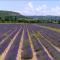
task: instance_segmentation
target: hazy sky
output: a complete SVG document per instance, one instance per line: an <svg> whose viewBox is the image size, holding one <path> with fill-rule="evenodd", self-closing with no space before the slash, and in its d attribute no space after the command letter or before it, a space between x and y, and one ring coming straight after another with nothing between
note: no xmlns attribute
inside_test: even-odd
<svg viewBox="0 0 60 60"><path fill-rule="evenodd" d="M13 11L19 12L24 15L60 15L60 0L0 0L0 10L4 10Z"/></svg>

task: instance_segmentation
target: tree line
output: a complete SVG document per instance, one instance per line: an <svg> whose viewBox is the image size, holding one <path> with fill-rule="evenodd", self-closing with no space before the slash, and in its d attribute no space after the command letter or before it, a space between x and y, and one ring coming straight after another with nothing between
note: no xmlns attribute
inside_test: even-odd
<svg viewBox="0 0 60 60"><path fill-rule="evenodd" d="M60 24L60 20L48 20L44 19L46 20L42 19L35 19L23 16L7 16L3 17L0 17L0 23L56 23Z"/></svg>

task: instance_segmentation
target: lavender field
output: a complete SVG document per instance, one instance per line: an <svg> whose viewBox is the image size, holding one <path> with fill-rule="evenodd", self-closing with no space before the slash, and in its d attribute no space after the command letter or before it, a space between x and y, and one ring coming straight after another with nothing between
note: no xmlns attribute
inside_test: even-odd
<svg viewBox="0 0 60 60"><path fill-rule="evenodd" d="M60 24L50 24L44 25L36 24L22 23L20 24L0 24L0 60L60 60Z"/></svg>

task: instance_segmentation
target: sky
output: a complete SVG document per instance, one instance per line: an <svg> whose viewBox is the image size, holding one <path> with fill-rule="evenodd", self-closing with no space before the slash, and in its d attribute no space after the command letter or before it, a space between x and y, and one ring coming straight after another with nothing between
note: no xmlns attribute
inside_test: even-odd
<svg viewBox="0 0 60 60"><path fill-rule="evenodd" d="M21 13L23 15L32 15L30 16L37 15L35 16L43 15L43 16L47 15L51 15L60 16L60 0L0 0L0 10L14 11L17 12Z"/></svg>

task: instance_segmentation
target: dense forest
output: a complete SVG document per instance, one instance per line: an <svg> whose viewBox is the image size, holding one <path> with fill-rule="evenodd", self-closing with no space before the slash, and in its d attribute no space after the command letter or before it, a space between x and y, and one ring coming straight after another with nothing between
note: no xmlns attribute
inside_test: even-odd
<svg viewBox="0 0 60 60"><path fill-rule="evenodd" d="M60 16L24 16L16 12L6 11L0 11L0 23L22 23L20 22L25 23L56 23L60 24Z"/></svg>

